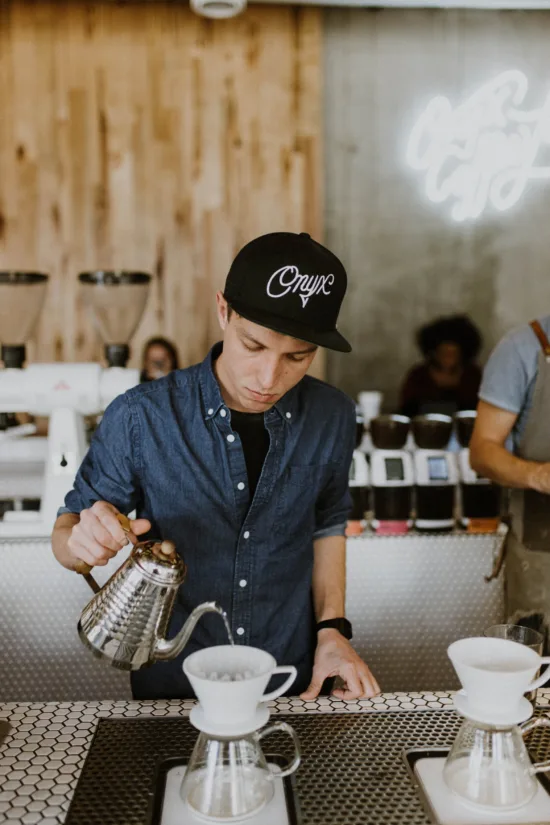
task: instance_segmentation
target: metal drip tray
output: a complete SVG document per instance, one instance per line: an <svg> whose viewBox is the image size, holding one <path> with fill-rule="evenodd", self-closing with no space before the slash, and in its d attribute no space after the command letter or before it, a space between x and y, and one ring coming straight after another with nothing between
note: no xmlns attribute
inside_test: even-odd
<svg viewBox="0 0 550 825"><path fill-rule="evenodd" d="M450 747L460 727L461 719L450 710L409 711L326 714L278 714L276 719L286 719L295 729L301 741L303 761L295 776L295 787L303 825L429 825L431 820L411 779L404 753L419 748L437 749ZM158 795L160 765L168 759L188 760L198 733L185 718L100 719L66 821L69 825L153 825L154 802ZM542 760L550 755L550 729L533 731L528 742L533 759ZM269 742L269 751L290 759L288 737L273 735Z"/></svg>

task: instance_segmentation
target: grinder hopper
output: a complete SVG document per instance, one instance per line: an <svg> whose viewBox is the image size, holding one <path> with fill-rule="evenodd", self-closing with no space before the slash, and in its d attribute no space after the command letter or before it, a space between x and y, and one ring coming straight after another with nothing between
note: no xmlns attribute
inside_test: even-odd
<svg viewBox="0 0 550 825"><path fill-rule="evenodd" d="M125 367L130 354L128 343L135 332L143 314L148 295L151 277L148 273L133 271L107 271L99 270L79 274L79 279L86 304L92 315L96 327L104 343L106 360L111 367Z"/></svg>
<svg viewBox="0 0 550 825"><path fill-rule="evenodd" d="M25 361L25 343L32 336L44 302L44 296L48 279L47 275L34 272L12 271L0 271L0 341L2 345L2 351L1 358L6 368L21 368Z"/></svg>

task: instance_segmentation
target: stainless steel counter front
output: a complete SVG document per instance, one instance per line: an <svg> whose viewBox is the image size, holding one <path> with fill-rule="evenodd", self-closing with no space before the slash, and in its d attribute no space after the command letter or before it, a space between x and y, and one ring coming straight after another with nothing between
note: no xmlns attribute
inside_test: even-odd
<svg viewBox="0 0 550 825"><path fill-rule="evenodd" d="M457 638L481 633L485 627L503 620L504 611L503 574L489 584L485 580L502 543L502 537L494 535L412 535L400 537L369 536L348 540L347 613L354 627L354 645L371 666L384 690L439 690L457 685L445 651L449 643ZM92 594L83 578L62 568L55 560L48 542L27 540L0 541L0 648L2 652L2 675L0 679L0 701L78 701L131 699L128 676L95 659L78 639L76 627L80 612ZM125 558L121 554L106 567L95 569L94 574L101 585Z"/></svg>

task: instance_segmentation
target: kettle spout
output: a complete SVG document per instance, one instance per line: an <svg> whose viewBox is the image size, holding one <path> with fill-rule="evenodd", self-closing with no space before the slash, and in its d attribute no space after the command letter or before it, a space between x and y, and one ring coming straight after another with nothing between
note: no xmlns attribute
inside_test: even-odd
<svg viewBox="0 0 550 825"><path fill-rule="evenodd" d="M199 619L205 614L211 612L217 613L223 621L227 630L230 643L233 644L233 639L225 611L215 602L206 602L199 605L192 611L187 620L181 629L173 639L167 640L163 638L158 639L154 650L153 657L155 661L166 661L176 658L184 649Z"/></svg>

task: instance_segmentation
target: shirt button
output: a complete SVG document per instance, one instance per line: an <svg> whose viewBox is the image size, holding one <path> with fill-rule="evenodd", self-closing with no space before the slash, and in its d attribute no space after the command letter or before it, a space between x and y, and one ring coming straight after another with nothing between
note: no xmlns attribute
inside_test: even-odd
<svg viewBox="0 0 550 825"><path fill-rule="evenodd" d="M240 587L243 588L247 586L247 580L243 579L241 579L239 583Z"/></svg>
<svg viewBox="0 0 550 825"><path fill-rule="evenodd" d="M245 489L245 484L243 482L239 482L237 485L237 488L242 491L243 490Z"/></svg>
<svg viewBox="0 0 550 825"><path fill-rule="evenodd" d="M244 539L248 539L250 537L250 533L249 531L245 531L243 535Z"/></svg>
<svg viewBox="0 0 550 825"><path fill-rule="evenodd" d="M289 419L291 419L291 413L289 412L286 413L286 418Z"/></svg>
<svg viewBox="0 0 550 825"><path fill-rule="evenodd" d="M227 414L226 410L222 408L220 411L220 413L221 417L225 418Z"/></svg>
<svg viewBox="0 0 550 825"><path fill-rule="evenodd" d="M213 408L209 408L208 411L208 415L212 415L214 412Z"/></svg>
<svg viewBox="0 0 550 825"><path fill-rule="evenodd" d="M246 630L242 627L238 627L236 631L239 636L240 636L244 635L245 631Z"/></svg>
<svg viewBox="0 0 550 825"><path fill-rule="evenodd" d="M227 437L227 441L231 443L232 443L235 441L235 437L233 434L229 434Z"/></svg>

